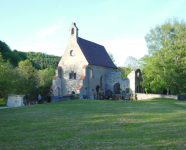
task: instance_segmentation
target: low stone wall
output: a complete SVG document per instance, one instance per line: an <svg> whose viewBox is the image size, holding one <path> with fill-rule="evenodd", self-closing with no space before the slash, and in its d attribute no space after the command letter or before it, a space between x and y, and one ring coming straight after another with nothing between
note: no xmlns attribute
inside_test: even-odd
<svg viewBox="0 0 186 150"><path fill-rule="evenodd" d="M18 95L10 94L8 95L7 106L10 107L15 107L24 106L23 99L23 97L26 95Z"/></svg>
<svg viewBox="0 0 186 150"><path fill-rule="evenodd" d="M136 93L137 95L137 100L140 100L154 98L167 98L176 99L177 101L178 97L177 95L170 95L156 94L150 94L140 93Z"/></svg>

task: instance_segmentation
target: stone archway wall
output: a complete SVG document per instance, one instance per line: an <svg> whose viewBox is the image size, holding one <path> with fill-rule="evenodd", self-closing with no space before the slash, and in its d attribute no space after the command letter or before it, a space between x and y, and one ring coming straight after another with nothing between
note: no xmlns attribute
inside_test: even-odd
<svg viewBox="0 0 186 150"><path fill-rule="evenodd" d="M122 78L122 73L120 72L112 72L105 75L105 92L108 90L112 91L114 94L114 85L117 83L119 83L122 90L123 91L127 92L126 91L126 88L130 88L130 82L128 78Z"/></svg>

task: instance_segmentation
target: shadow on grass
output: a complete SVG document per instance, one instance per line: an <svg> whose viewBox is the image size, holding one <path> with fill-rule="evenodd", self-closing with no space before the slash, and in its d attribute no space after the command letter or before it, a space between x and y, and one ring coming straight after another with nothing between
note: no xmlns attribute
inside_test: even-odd
<svg viewBox="0 0 186 150"><path fill-rule="evenodd" d="M151 99L151 101L116 101L82 100L65 101L39 105L27 106L15 108L11 108L4 110L0 114L1 118L0 123L1 124L0 131L1 131L0 138L0 145L5 148L10 149L15 147L15 149L74 149L133 149L166 149L169 147L173 149L182 149L182 145L186 138L186 121L185 117L186 109L185 102L180 102L175 100L159 99ZM24 145L19 144L20 140Z"/></svg>

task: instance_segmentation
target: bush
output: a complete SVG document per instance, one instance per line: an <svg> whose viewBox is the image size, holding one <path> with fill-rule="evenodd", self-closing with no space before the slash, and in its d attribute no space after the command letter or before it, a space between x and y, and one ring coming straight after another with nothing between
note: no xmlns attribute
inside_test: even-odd
<svg viewBox="0 0 186 150"><path fill-rule="evenodd" d="M75 98L78 99L79 99L79 97L76 93L75 95Z"/></svg>
<svg viewBox="0 0 186 150"><path fill-rule="evenodd" d="M75 95L71 94L70 97L71 100L75 99Z"/></svg>

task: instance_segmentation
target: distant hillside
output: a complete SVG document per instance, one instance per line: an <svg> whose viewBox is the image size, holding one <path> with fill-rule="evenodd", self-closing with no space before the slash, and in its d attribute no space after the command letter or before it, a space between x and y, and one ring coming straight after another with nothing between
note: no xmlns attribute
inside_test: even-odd
<svg viewBox="0 0 186 150"><path fill-rule="evenodd" d="M0 51L5 61L9 61L15 68L18 64L18 62L28 59L32 62L36 69L54 68L56 68L59 62L61 57L52 55L48 55L40 52L22 52L15 50L12 51L8 45L4 42L0 41Z"/></svg>
<svg viewBox="0 0 186 150"><path fill-rule="evenodd" d="M52 68L50 67L55 68L57 67L59 62L61 58L62 57L52 55L48 55L40 52L35 53L37 52L28 52L26 53L27 59L31 60L36 68L39 69Z"/></svg>

